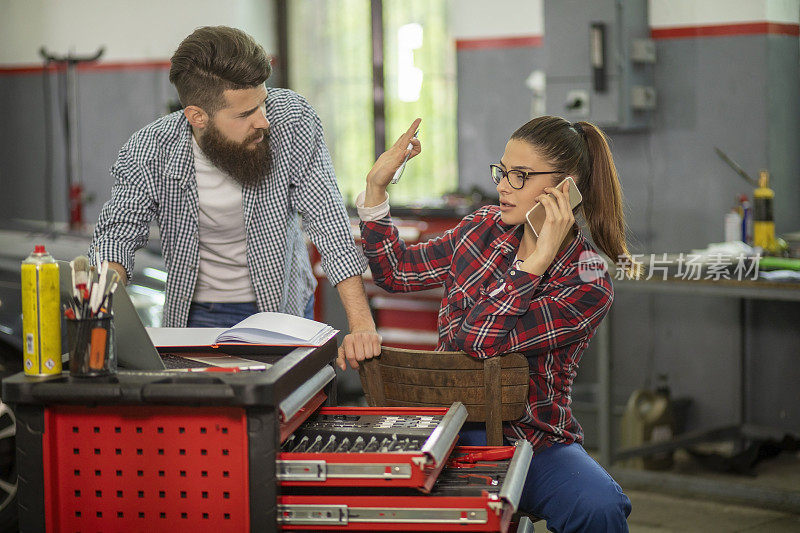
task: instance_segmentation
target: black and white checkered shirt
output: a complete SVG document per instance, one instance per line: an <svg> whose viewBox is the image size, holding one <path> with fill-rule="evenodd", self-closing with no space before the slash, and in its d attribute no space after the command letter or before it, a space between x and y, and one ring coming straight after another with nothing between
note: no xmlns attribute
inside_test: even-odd
<svg viewBox="0 0 800 533"><path fill-rule="evenodd" d="M273 155L272 167L265 180L256 186L243 188L243 210L247 239L247 261L259 309L263 311L280 311L301 316L316 285L302 234L304 229L321 254L322 266L333 286L349 277L362 274L367 263L351 236L348 219L325 142L320 119L306 100L290 90L270 88L265 112L270 123L269 140ZM168 274L163 326L182 327L186 325L199 268L198 199L190 126L180 110L157 120L134 134L122 148L111 172L115 179L111 198L102 208L90 248L90 259L98 251L101 259L121 263L131 277L135 252L147 243L150 222L155 219L159 225L163 253Z"/></svg>

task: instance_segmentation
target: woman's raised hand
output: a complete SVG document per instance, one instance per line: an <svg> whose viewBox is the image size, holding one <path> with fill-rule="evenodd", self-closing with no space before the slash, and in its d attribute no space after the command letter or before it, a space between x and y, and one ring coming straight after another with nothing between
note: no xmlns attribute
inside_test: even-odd
<svg viewBox="0 0 800 533"><path fill-rule="evenodd" d="M418 129L422 119L418 118L413 122L408 130L398 138L394 145L382 154L373 165L367 176L365 206L377 205L385 201L385 191L396 171L401 165L408 153L410 159L421 153L421 142L413 135ZM408 149L410 143L413 148Z"/></svg>

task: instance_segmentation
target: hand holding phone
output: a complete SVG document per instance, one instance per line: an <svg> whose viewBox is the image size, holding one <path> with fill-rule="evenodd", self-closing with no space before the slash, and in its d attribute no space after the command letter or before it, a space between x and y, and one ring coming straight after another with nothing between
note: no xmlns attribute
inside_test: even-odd
<svg viewBox="0 0 800 533"><path fill-rule="evenodd" d="M527 212L526 217L527 221L537 238L538 238L546 218L546 212L541 203L537 203ZM565 182L569 182L569 201L570 209L574 209L582 202L582 197L572 176L568 176L555 187L561 191Z"/></svg>
<svg viewBox="0 0 800 533"><path fill-rule="evenodd" d="M404 170L406 164L412 152L409 152L404 158L402 163L399 168L395 172L395 173L390 183L395 185L399 180ZM417 138L420 130L418 129L414 132L413 138ZM413 144L409 143L407 149L408 150L413 150Z"/></svg>

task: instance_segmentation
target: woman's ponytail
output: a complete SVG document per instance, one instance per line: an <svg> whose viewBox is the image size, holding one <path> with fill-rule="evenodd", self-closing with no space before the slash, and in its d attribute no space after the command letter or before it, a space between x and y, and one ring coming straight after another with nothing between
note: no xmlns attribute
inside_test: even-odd
<svg viewBox="0 0 800 533"><path fill-rule="evenodd" d="M583 213L595 244L610 258L625 267L631 277L638 277L641 267L632 260L626 244L626 227L623 210L622 190L607 138L604 133L591 123L580 121L579 125L588 149L588 171L582 181Z"/></svg>

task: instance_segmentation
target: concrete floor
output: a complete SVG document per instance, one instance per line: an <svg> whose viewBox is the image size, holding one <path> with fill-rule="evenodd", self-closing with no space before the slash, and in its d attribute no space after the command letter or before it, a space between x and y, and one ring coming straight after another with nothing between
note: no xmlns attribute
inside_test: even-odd
<svg viewBox="0 0 800 533"><path fill-rule="evenodd" d="M719 501L681 491L673 487L667 490L663 486L653 485L645 488L639 484L633 489L622 484L632 503L632 512L628 521L631 533L679 533L700 532L704 533L731 532L800 533L800 511L774 510L763 505L758 507ZM755 467L753 476L743 476L711 472L700 465L685 452L679 451L675 455L676 465L666 476L678 474L713 482L720 485L727 483L759 489L781 490L794 495L800 495L800 454L784 453L774 458L765 460ZM548 532L544 520L533 524L537 533Z"/></svg>
<svg viewBox="0 0 800 533"><path fill-rule="evenodd" d="M732 532L800 533L800 476L800 453L783 453L773 458L762 461L754 468L752 477L715 472L701 465L682 449L675 452L675 466L661 476L655 476L656 480L648 485L638 482L630 486L620 483L632 502L632 512L628 520L631 533L727 533ZM742 488L765 489L769 491L766 500L774 497L777 491L793 495L792 504L763 505L749 505L740 497L735 501L722 501L691 493L690 489L681 486L682 475L719 487L727 485ZM713 445L696 446L704 451L714 451L726 454L732 454L732 443L718 443ZM547 533L546 523L542 520L534 524L535 533ZM362 396L350 404L367 405ZM659 482L659 478L664 480L669 477L670 483ZM593 450L587 450L594 456Z"/></svg>
<svg viewBox="0 0 800 533"><path fill-rule="evenodd" d="M776 533L800 531L800 515L749 507L660 494L652 492L627 491L632 503L633 510L629 519L630 531L634 533L701 532L707 533L718 532L763 532Z"/></svg>

